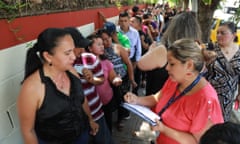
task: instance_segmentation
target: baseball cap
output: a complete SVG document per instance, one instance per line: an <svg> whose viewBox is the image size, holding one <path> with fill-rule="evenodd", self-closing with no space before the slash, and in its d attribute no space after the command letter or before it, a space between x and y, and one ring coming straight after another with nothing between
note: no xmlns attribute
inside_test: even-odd
<svg viewBox="0 0 240 144"><path fill-rule="evenodd" d="M91 41L88 39L87 39L84 37L83 36L80 31L73 27L68 27L64 29L67 30L69 32L73 39L75 47L78 48L85 48L85 49L90 45Z"/></svg>
<svg viewBox="0 0 240 144"><path fill-rule="evenodd" d="M114 32L116 32L116 25L114 23L110 22L106 22L105 24L104 22L104 29L105 29L111 34Z"/></svg>

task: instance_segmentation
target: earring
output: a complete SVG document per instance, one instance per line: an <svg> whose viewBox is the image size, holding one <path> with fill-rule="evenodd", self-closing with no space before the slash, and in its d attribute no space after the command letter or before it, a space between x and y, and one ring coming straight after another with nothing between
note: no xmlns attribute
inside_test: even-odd
<svg viewBox="0 0 240 144"><path fill-rule="evenodd" d="M49 66L52 66L52 64L53 63L49 62Z"/></svg>

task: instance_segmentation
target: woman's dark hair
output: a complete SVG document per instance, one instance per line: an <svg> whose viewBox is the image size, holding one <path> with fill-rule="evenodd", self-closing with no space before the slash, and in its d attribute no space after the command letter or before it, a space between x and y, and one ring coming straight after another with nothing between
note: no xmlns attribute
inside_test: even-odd
<svg viewBox="0 0 240 144"><path fill-rule="evenodd" d="M202 49L200 47L195 41L191 39L184 38L182 39L177 40L167 49L172 53L173 57L174 57L183 63L191 59L193 61L194 65L196 71L200 72L202 69L204 65L204 57L202 53Z"/></svg>
<svg viewBox="0 0 240 144"><path fill-rule="evenodd" d="M213 126L205 132L201 138L200 139L200 143L198 144L240 144L240 137L239 139L240 133L240 125L230 122L224 122L226 123L217 124Z"/></svg>
<svg viewBox="0 0 240 144"><path fill-rule="evenodd" d="M110 38L111 36L111 34L109 33L110 32L105 29L99 29L96 34L99 36L102 36L103 33L107 34Z"/></svg>
<svg viewBox="0 0 240 144"><path fill-rule="evenodd" d="M94 43L94 39L95 40L98 38L102 38L100 36L95 34L90 34L92 35L87 36L87 39L91 41L89 45L89 47L92 47ZM87 48L86 51L89 52L89 48Z"/></svg>
<svg viewBox="0 0 240 144"><path fill-rule="evenodd" d="M58 28L48 28L39 34L37 41L32 48L29 48L27 52L25 66L25 71L24 80L30 75L42 66L45 61L44 57L43 56L43 52L47 52L50 54L54 54L54 49L58 44L59 39L69 34L68 32L62 29Z"/></svg>
<svg viewBox="0 0 240 144"><path fill-rule="evenodd" d="M235 34L237 31L236 25L232 22L223 22L225 23L221 23L220 26L225 26L230 30L232 34ZM238 37L236 36L234 40L234 42L237 42L238 41Z"/></svg>

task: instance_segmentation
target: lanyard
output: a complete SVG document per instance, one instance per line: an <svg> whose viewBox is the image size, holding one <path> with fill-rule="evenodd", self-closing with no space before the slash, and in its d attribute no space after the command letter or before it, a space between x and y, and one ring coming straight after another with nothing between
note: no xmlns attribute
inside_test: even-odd
<svg viewBox="0 0 240 144"><path fill-rule="evenodd" d="M169 106L179 99L188 92L198 83L201 78L202 74L199 74L195 80L186 88L177 96L175 97L177 89L179 85L177 87L173 95L169 100L167 103L158 114L160 116L161 118L161 116Z"/></svg>

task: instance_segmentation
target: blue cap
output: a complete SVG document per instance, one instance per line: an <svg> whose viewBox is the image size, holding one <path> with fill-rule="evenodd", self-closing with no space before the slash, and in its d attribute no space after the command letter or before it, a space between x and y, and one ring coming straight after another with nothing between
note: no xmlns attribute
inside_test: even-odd
<svg viewBox="0 0 240 144"><path fill-rule="evenodd" d="M110 22L106 22L105 24L104 22L104 29L105 29L111 34L114 32L116 32L116 25L114 23Z"/></svg>

